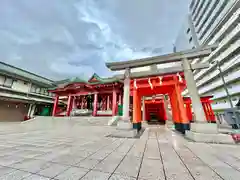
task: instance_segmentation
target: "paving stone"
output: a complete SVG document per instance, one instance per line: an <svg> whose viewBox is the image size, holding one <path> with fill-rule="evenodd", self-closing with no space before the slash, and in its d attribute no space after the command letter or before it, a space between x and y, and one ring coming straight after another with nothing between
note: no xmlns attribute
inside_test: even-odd
<svg viewBox="0 0 240 180"><path fill-rule="evenodd" d="M64 171L57 176L53 178L55 179L62 180L78 180L84 176L88 171L89 170L82 168L72 167L70 168L65 171Z"/></svg>
<svg viewBox="0 0 240 180"><path fill-rule="evenodd" d="M145 147L146 141L147 140L137 140L133 146L128 153L128 155L136 156L137 157L141 158L143 155Z"/></svg>
<svg viewBox="0 0 240 180"><path fill-rule="evenodd" d="M100 171L110 173L112 173L115 169L120 163L124 156L123 154L119 154L119 152L114 152L105 159L95 166L94 169Z"/></svg>
<svg viewBox="0 0 240 180"><path fill-rule="evenodd" d="M139 169L141 161L141 159L133 156L126 156L119 166L118 167L115 172L115 173L120 174L124 176L126 176L137 177L137 176Z"/></svg>
<svg viewBox="0 0 240 180"><path fill-rule="evenodd" d="M15 156L3 156L5 157L0 157L0 165L5 166L9 166L15 163L20 162L24 160L24 158Z"/></svg>
<svg viewBox="0 0 240 180"><path fill-rule="evenodd" d="M16 170L10 173L8 173L2 176L0 176L0 179L5 180L20 180L33 174L24 171Z"/></svg>
<svg viewBox="0 0 240 180"><path fill-rule="evenodd" d="M49 180L51 179L43 176L41 176L34 174L32 175L31 175L23 179L24 180Z"/></svg>
<svg viewBox="0 0 240 180"><path fill-rule="evenodd" d="M103 150L99 150L99 151L89 157L89 158L98 160L102 160L112 152L107 152Z"/></svg>
<svg viewBox="0 0 240 180"><path fill-rule="evenodd" d="M110 178L109 180L136 180L136 178L131 177L127 176L123 176L118 174L113 174Z"/></svg>
<svg viewBox="0 0 240 180"><path fill-rule="evenodd" d="M153 159L150 159L144 158L142 164L139 175L140 178L151 180L160 180L165 179L163 168L163 166L161 162L161 161Z"/></svg>
<svg viewBox="0 0 240 180"><path fill-rule="evenodd" d="M35 173L39 171L45 167L46 167L46 164L47 162L43 160L31 159L25 159L25 160L18 163L12 164L11 167L22 170L33 173Z"/></svg>
<svg viewBox="0 0 240 180"><path fill-rule="evenodd" d="M92 159L89 158L85 159L74 165L75 166L84 168L91 169L95 167L100 161L96 159Z"/></svg>
<svg viewBox="0 0 240 180"><path fill-rule="evenodd" d="M51 160L53 162L55 162L61 164L70 165L74 165L78 163L83 159L84 159L83 157L68 155L64 155L60 156L56 158Z"/></svg>
<svg viewBox="0 0 240 180"><path fill-rule="evenodd" d="M47 166L47 167L42 170L36 173L43 176L52 178L56 176L62 172L68 169L69 168L70 168L69 166L52 163L49 163Z"/></svg>
<svg viewBox="0 0 240 180"><path fill-rule="evenodd" d="M8 167L0 167L0 177L5 174L15 171L17 169L13 169Z"/></svg>
<svg viewBox="0 0 240 180"><path fill-rule="evenodd" d="M205 179L219 180L222 178L218 175L210 168L196 156L188 149L186 147L182 146L181 147L177 149L177 151L179 154L181 158L187 167L190 171L192 175L195 179L196 180L207 180Z"/></svg>
<svg viewBox="0 0 240 180"><path fill-rule="evenodd" d="M110 175L109 173L106 173L98 171L93 170L91 171L88 173L86 173L88 174L81 179L82 180L108 180L108 179Z"/></svg>
<svg viewBox="0 0 240 180"><path fill-rule="evenodd" d="M203 147L201 148L201 152L199 148L195 147L191 147L191 148L195 154L196 153L201 160L214 170L224 179L238 180L240 175L240 172L237 170L233 168L229 165L220 160L215 156L214 156L208 152L209 153L205 153L208 151Z"/></svg>
<svg viewBox="0 0 240 180"><path fill-rule="evenodd" d="M173 149L172 147L167 144L162 144L164 145L160 145L163 162L166 175L167 179L176 180L180 177L185 180L193 180L193 179L189 173L187 169L181 161L179 157L178 157L176 153Z"/></svg>
<svg viewBox="0 0 240 180"><path fill-rule="evenodd" d="M62 173L64 177L69 176L75 172L75 168L86 169L92 171L84 178L95 179L108 179L109 175L113 173L110 179L136 179L139 172L138 180L145 180L158 179L158 176L162 175L162 162L158 147L159 144L167 179L177 179L192 180L192 176L197 180L214 180L225 179L238 180L240 176L240 146L236 145L212 144L196 143L187 141L179 134L158 126L151 125L147 127L140 139L119 139L106 137L107 134L111 134L116 131L115 127L110 127L104 126L109 120L95 118L89 120L90 117L72 117L71 119L63 117L56 118L48 117L41 117L37 120L21 123L15 123L10 125L9 123L0 124L0 179L22 179L22 175L26 179L55 178ZM117 157L127 155L122 161ZM33 175L27 172L38 173ZM141 165L142 156L144 158ZM157 164L159 166L151 166ZM108 171L105 175L104 171ZM51 162L52 160L56 163Z"/></svg>
<svg viewBox="0 0 240 180"><path fill-rule="evenodd" d="M144 154L144 158L155 159L160 159L160 155L158 145L158 143L156 139L151 139L147 141L146 149L145 150Z"/></svg>

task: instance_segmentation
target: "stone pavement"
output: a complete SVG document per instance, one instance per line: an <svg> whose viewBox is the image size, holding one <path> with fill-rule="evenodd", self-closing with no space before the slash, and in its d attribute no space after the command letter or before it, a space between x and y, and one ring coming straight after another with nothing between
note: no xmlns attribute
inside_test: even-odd
<svg viewBox="0 0 240 180"><path fill-rule="evenodd" d="M130 139L108 138L104 136L116 131L114 127L110 127L106 126L108 119L99 118L93 119L89 119L85 118L72 118L71 120L66 118L42 118L24 123L6 124L0 124L0 179L4 179L15 180L19 179L34 180L45 180L49 179L62 180L76 180L74 179L92 180L96 179L103 180L107 179L114 180L133 180L137 179L142 180L202 180L239 180L240 174L240 147L237 145L202 144L198 143L188 142L179 135L161 126L152 126L147 128L140 139Z"/></svg>

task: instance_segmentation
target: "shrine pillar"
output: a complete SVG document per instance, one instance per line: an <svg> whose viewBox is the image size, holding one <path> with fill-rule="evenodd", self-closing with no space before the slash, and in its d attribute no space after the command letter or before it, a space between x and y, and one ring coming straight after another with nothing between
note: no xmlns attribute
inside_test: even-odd
<svg viewBox="0 0 240 180"><path fill-rule="evenodd" d="M170 99L170 103L172 112L172 118L175 126L175 124L180 124L180 119L178 111L179 111L178 108L176 97L176 92L173 90L169 95Z"/></svg>
<svg viewBox="0 0 240 180"><path fill-rule="evenodd" d="M129 121L130 117L129 119L129 113L130 97L130 69L126 69L125 72L124 77L125 75L124 82L124 88L123 103L123 119Z"/></svg>
<svg viewBox="0 0 240 180"><path fill-rule="evenodd" d="M72 109L76 109L77 107L76 97L74 96L73 95L72 104Z"/></svg>
<svg viewBox="0 0 240 180"><path fill-rule="evenodd" d="M193 110L195 116L195 120L194 123L191 123L191 131L187 131L186 136L191 139L193 139L197 141L200 140L197 138L202 138L204 137L200 134L202 133L205 134L216 134L218 133L218 129L216 124L213 124L207 123L206 117L204 112L202 104L199 96L198 91L192 70L191 65L187 58L183 58L185 59L182 59L182 63L184 71L184 74L188 90L190 97L191 97ZM211 135L209 135L209 138L212 138Z"/></svg>
<svg viewBox="0 0 240 180"><path fill-rule="evenodd" d="M116 116L117 112L117 93L115 89L113 90L112 101L112 116Z"/></svg>
<svg viewBox="0 0 240 180"><path fill-rule="evenodd" d="M66 115L66 116L70 116L72 109L72 104L73 96L68 96L67 108Z"/></svg>
<svg viewBox="0 0 240 180"><path fill-rule="evenodd" d="M185 103L186 107L185 106L186 110L187 116L190 122L194 121L193 120L192 112L191 103L189 102L187 102Z"/></svg>
<svg viewBox="0 0 240 180"><path fill-rule="evenodd" d="M183 98L181 94L181 89L179 85L177 83L175 86L175 91L174 89L175 93L176 103L178 111L176 112L178 112L179 122L175 123L175 128L180 131L180 132L185 133L185 130L189 130L190 128L190 126L186 111L185 107L184 106L184 102Z"/></svg>
<svg viewBox="0 0 240 180"><path fill-rule="evenodd" d="M191 96L192 104L193 109L195 117L195 122L198 123L205 123L207 122L203 108L198 92L196 85L196 83L194 79L194 76L192 70L191 65L188 59L186 58L185 57L182 61L183 66L184 70L184 74L187 86L188 91L190 96Z"/></svg>
<svg viewBox="0 0 240 180"><path fill-rule="evenodd" d="M207 122L208 121L210 120L210 114L207 103L205 102L202 103L202 104L205 114Z"/></svg>
<svg viewBox="0 0 240 180"><path fill-rule="evenodd" d="M146 121L146 111L145 102L145 98L143 95L142 100L142 121Z"/></svg>
<svg viewBox="0 0 240 180"><path fill-rule="evenodd" d="M141 97L137 89L134 89L133 92L133 128L139 130L137 131L141 130L141 126L142 128L141 123L142 119L141 114L142 113L141 110L141 106L142 102L141 101Z"/></svg>
<svg viewBox="0 0 240 180"><path fill-rule="evenodd" d="M57 111L58 107L59 97L60 96L56 95L54 100L54 104L53 109L52 116L56 116Z"/></svg>
<svg viewBox="0 0 240 180"><path fill-rule="evenodd" d="M110 97L111 96L107 95L107 110L111 109L110 108Z"/></svg>
<svg viewBox="0 0 240 180"><path fill-rule="evenodd" d="M93 116L96 116L97 114L97 107L98 99L98 95L96 92L94 95L94 103L93 112Z"/></svg>
<svg viewBox="0 0 240 180"><path fill-rule="evenodd" d="M121 106L122 104L122 95L123 94L119 93L119 98L118 96L119 100L118 101Z"/></svg>
<svg viewBox="0 0 240 180"><path fill-rule="evenodd" d="M212 122L216 122L216 117L215 119L214 111L213 110L210 102L208 102L207 105L209 111L210 121Z"/></svg>
<svg viewBox="0 0 240 180"><path fill-rule="evenodd" d="M130 97L130 69L126 69L125 71L124 78L124 84L123 101L123 115L121 119L123 120L119 120L117 126L118 129L127 130L131 130L133 128L132 124L130 120L129 113Z"/></svg>

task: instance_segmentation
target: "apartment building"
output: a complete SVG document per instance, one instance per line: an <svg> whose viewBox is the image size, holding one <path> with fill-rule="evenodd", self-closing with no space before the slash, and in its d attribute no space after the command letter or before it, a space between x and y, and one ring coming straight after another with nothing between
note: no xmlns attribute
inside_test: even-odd
<svg viewBox="0 0 240 180"><path fill-rule="evenodd" d="M206 69L195 71L194 75L200 95L213 95L213 109L216 111L221 111L227 108L231 108L231 103L234 107L238 103L240 96L240 0L192 0L189 7L189 13L176 40L175 45L177 51L218 43L218 48L208 57L200 59L194 59L191 63L210 62L210 67ZM182 95L187 95L188 93L186 89Z"/></svg>
<svg viewBox="0 0 240 180"><path fill-rule="evenodd" d="M47 89L54 86L54 82L51 80L21 69L2 62L0 62L0 121L23 121L25 116L33 116L34 114L42 112L44 108L49 110L51 112L53 101L53 94L49 93Z"/></svg>

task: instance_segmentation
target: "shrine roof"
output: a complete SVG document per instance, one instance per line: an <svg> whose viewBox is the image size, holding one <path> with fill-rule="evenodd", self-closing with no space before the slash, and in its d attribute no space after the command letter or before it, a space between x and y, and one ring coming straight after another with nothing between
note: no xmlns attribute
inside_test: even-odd
<svg viewBox="0 0 240 180"><path fill-rule="evenodd" d="M89 80L85 80L81 78L77 77L72 78L70 79L66 79L56 82L57 86L58 87L50 88L48 89L50 90L63 89L68 86L75 83L80 83L88 85L92 85L105 84L117 82L122 82L119 78L115 77L113 77L103 78L98 75L95 73L94 73Z"/></svg>

